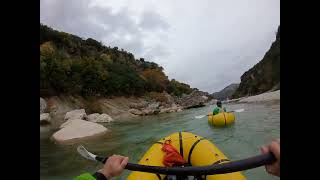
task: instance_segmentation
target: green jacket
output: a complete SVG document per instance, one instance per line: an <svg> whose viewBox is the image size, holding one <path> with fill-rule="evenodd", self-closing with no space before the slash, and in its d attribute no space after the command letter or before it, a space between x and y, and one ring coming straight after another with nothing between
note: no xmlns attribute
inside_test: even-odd
<svg viewBox="0 0 320 180"><path fill-rule="evenodd" d="M85 174L81 174L81 175L74 178L72 179L75 180L96 180L95 176L94 178L90 173L83 173Z"/></svg>
<svg viewBox="0 0 320 180"><path fill-rule="evenodd" d="M226 112L226 108L224 106L222 111L222 108L216 107L213 109L213 115L215 115L223 111Z"/></svg>
<svg viewBox="0 0 320 180"><path fill-rule="evenodd" d="M96 172L96 173L92 175L93 174L87 173L81 174L81 175L74 178L73 180L107 180L107 178L102 174L98 172Z"/></svg>

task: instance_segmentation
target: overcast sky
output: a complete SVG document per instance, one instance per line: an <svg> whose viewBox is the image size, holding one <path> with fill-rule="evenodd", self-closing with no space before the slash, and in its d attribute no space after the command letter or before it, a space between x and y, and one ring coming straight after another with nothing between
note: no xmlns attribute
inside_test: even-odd
<svg viewBox="0 0 320 180"><path fill-rule="evenodd" d="M232 83L239 83L241 75L255 64L260 61L275 39L277 28L280 23L280 0L159 0L40 0L41 11L40 22L55 29L77 35L84 38L90 37L102 42L108 46L116 46L133 53L136 58L144 57L146 60L155 62L164 67L166 73L170 79L175 79L189 84L194 87L211 93L222 89Z"/></svg>

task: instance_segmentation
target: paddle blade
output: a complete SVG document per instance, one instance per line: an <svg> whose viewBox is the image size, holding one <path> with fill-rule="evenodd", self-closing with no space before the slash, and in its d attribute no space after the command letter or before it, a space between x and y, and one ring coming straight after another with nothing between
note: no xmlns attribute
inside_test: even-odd
<svg viewBox="0 0 320 180"><path fill-rule="evenodd" d="M239 110L234 110L234 112L243 112L245 110L243 109L237 109Z"/></svg>
<svg viewBox="0 0 320 180"><path fill-rule="evenodd" d="M93 154L89 152L81 145L77 147L77 150L80 155L89 160L96 161L96 155Z"/></svg>
<svg viewBox="0 0 320 180"><path fill-rule="evenodd" d="M207 116L208 115L198 115L200 116L195 116L196 119L200 119Z"/></svg>

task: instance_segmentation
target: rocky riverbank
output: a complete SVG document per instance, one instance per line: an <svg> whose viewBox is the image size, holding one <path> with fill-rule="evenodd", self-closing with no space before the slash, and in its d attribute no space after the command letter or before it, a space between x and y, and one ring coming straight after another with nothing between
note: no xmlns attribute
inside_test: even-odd
<svg viewBox="0 0 320 180"><path fill-rule="evenodd" d="M184 95L181 97L174 97L169 94L165 93L159 93L161 97L151 98L153 97L126 97L104 98L97 98L89 100L79 96L55 96L47 98L40 98L40 114L47 113L49 114L43 115L40 121L46 121L47 118L47 122L62 124L63 122L63 118L67 112L77 109L85 109L87 113L93 114L95 113L106 114L115 120L135 117L137 116L154 115L164 113L178 112L184 109L194 108L199 107L205 106L212 98L206 93L199 91L195 91L188 95Z"/></svg>
<svg viewBox="0 0 320 180"><path fill-rule="evenodd" d="M200 107L215 104L216 100L204 93L200 92L192 92L191 94L182 96L181 98L173 97L165 92L161 98L132 97L128 98L123 97L109 98L99 98L90 101L78 96L58 96L47 98L40 98L40 126L49 124L58 130L53 134L51 139L60 144L71 144L81 140L99 136L108 133L107 124L115 120L119 120L127 118L165 113L170 113L183 111L185 109ZM268 92L258 95L225 101L222 103L249 103L275 101L280 101L280 90L276 91Z"/></svg>
<svg viewBox="0 0 320 180"><path fill-rule="evenodd" d="M278 91L274 91L268 92L253 96L245 97L223 101L223 103L256 103L263 102L276 101L280 101L280 90L276 90Z"/></svg>
<svg viewBox="0 0 320 180"><path fill-rule="evenodd" d="M184 95L181 97L173 97L166 93L159 93L158 96L152 97L126 97L104 98L85 99L79 96L56 96L45 98L40 98L40 125L49 125L58 130L52 137L55 142L63 144L71 144L80 140L105 134L108 130L105 123L108 123L112 121L142 116L153 115L164 113L170 113L183 111L185 109L200 107L207 105L212 99L208 94L200 91L194 91L188 95ZM99 124L104 122L104 125Z"/></svg>
<svg viewBox="0 0 320 180"><path fill-rule="evenodd" d="M257 95L244 98L240 99L238 102L242 103L246 103L261 102L272 101L276 101L280 100L280 90L278 90L276 91L268 92Z"/></svg>

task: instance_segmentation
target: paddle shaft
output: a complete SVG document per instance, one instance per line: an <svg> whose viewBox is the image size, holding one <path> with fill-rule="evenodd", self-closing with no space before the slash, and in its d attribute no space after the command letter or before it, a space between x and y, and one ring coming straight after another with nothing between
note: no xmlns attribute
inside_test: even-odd
<svg viewBox="0 0 320 180"><path fill-rule="evenodd" d="M210 115L208 113L207 115L202 115L204 116L200 118L202 118ZM225 112L227 113L236 112L234 111L228 111L230 112ZM196 116L196 118L197 118L197 117Z"/></svg>
<svg viewBox="0 0 320 180"><path fill-rule="evenodd" d="M235 110L226 112L227 113L240 112L241 112L245 109L237 109L239 110ZM205 115L195 116L195 118L200 119L204 117L209 116L210 115L209 114Z"/></svg>
<svg viewBox="0 0 320 180"><path fill-rule="evenodd" d="M228 163L219 164L207 166L202 166L194 167L190 166L184 167L169 167L151 166L143 165L128 163L124 169L135 171L139 171L153 173L169 175L205 175L222 174L241 171L259 167L265 165L270 164L276 161L275 156L271 153L267 154L259 155L245 159L236 161L232 161ZM98 161L104 163L107 161L108 157L105 158L97 156L96 159Z"/></svg>

